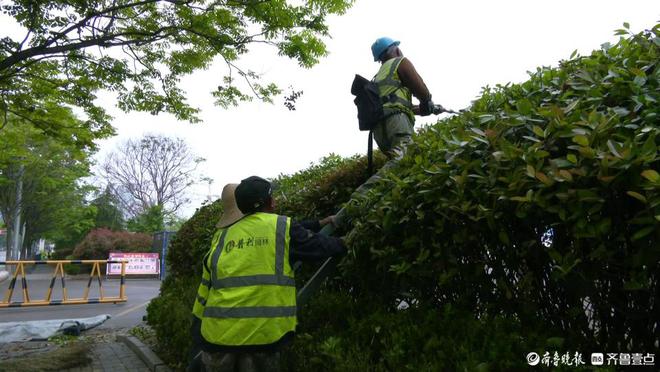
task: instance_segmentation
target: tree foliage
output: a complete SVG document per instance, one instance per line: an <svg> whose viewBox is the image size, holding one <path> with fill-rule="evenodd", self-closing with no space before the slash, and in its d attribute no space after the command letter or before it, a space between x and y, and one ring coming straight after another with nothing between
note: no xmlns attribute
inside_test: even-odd
<svg viewBox="0 0 660 372"><path fill-rule="evenodd" d="M222 1L200 0L128 0L76 1L14 0L2 3L1 12L18 22L24 36L16 39L6 35L0 39L0 111L6 120L8 116L24 119L52 134L56 134L68 124L52 115L64 107L75 106L84 109L88 119L86 124L91 130L107 133L112 131L106 111L94 101L100 89L116 92L120 109L143 111L153 113L168 112L183 120L197 121L198 109L189 104L179 86L180 78L198 69L206 69L216 60L226 63L226 75L218 80L218 88L212 93L218 104L225 106L256 98L268 101L281 90L274 84L261 82L257 73L238 65L239 58L248 52L250 45L261 44L273 46L282 55L294 59L303 67L311 66L327 53L321 38L328 35L326 16L333 14L343 14L352 4L352 0L308 0L295 5L283 0L238 0ZM246 88L238 80L244 80Z"/></svg>
<svg viewBox="0 0 660 372"><path fill-rule="evenodd" d="M96 209L96 213L94 227L97 228L106 228L113 231L122 230L124 227L124 221L123 214L120 208L119 201L112 191L111 187L107 186L102 193L98 194L96 198L91 201L90 205Z"/></svg>
<svg viewBox="0 0 660 372"><path fill-rule="evenodd" d="M165 218L162 205L155 205L150 207L142 213L135 217L127 220L127 230L134 232L146 233L151 234L165 230Z"/></svg>
<svg viewBox="0 0 660 372"><path fill-rule="evenodd" d="M181 138L174 139L160 135L147 135L138 140L129 139L118 147L116 151L109 154L103 164L102 171L115 196L120 200L122 209L131 217L136 217L146 212L152 207L159 206L165 215L174 213L189 200L185 195L185 191L195 182L197 165L205 160L195 156Z"/></svg>
<svg viewBox="0 0 660 372"><path fill-rule="evenodd" d="M0 137L0 210L9 228L9 234L25 229L24 246L29 246L32 241L42 237L60 240L84 231L93 225L93 215L85 204L84 197L90 191L88 187L80 183L80 179L89 175L89 158L94 151L93 139L99 138L98 133L91 133L80 120L76 119L70 110L62 110L62 119L69 123L68 128L62 133L67 133L68 139L52 137L28 123L10 119ZM15 225L14 216L18 210L22 219L19 227ZM21 195L17 197L17 185Z"/></svg>

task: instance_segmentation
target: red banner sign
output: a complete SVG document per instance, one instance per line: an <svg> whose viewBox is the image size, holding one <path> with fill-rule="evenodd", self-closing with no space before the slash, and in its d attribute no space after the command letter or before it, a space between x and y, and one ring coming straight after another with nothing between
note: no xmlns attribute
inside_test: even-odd
<svg viewBox="0 0 660 372"><path fill-rule="evenodd" d="M109 255L109 260L127 261L125 273L127 275L158 275L160 272L160 262L158 253L134 253L112 252ZM119 263L107 264L107 275L121 275L121 264Z"/></svg>

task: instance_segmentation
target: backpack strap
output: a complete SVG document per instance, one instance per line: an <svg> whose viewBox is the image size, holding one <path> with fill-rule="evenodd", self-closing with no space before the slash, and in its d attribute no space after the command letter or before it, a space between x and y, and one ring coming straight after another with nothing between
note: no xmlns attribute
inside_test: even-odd
<svg viewBox="0 0 660 372"><path fill-rule="evenodd" d="M390 68L390 69L386 77L382 82L386 84L395 85L397 85L397 81L393 78L394 74L402 61L404 57L396 57Z"/></svg>
<svg viewBox="0 0 660 372"><path fill-rule="evenodd" d="M403 86L401 82L394 79L394 75L396 72L404 57L396 57L392 63L389 71L384 80L378 83L392 86L396 86L395 90L387 96L381 97L381 101L383 104L388 103L397 103L401 104L406 107L410 107L411 103L397 96L396 93L399 90L403 88Z"/></svg>
<svg viewBox="0 0 660 372"><path fill-rule="evenodd" d="M368 176L371 176L373 173L373 129L369 131L368 140L368 149L367 153L368 159L368 163L367 170Z"/></svg>

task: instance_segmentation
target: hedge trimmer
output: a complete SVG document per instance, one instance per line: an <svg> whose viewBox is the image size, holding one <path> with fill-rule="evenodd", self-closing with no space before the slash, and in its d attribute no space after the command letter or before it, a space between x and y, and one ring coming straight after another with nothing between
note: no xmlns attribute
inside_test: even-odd
<svg viewBox="0 0 660 372"><path fill-rule="evenodd" d="M438 115L442 113L456 114L460 113L453 110L447 109L442 106L443 105L435 104L432 112L434 115Z"/></svg>

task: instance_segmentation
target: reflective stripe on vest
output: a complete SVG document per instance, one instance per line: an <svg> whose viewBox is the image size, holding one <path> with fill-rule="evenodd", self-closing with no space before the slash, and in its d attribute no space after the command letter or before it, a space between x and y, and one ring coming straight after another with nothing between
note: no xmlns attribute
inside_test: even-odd
<svg viewBox="0 0 660 372"><path fill-rule="evenodd" d="M203 278L198 288L197 293L193 307L192 311L193 315L200 319L202 318L204 310L206 303L206 299L208 295L210 282ZM203 274L204 276L210 274L204 269L205 272Z"/></svg>
<svg viewBox="0 0 660 372"><path fill-rule="evenodd" d="M277 341L288 332L296 330L296 292L293 271L289 263L289 240L290 218L266 213L256 213L245 217L223 231L208 260L211 271L210 290L204 307L202 321L202 335L209 342L220 345L235 346L270 344Z"/></svg>
<svg viewBox="0 0 660 372"><path fill-rule="evenodd" d="M412 110L412 95L409 89L402 85L397 72L399 66L404 57L399 57L390 59L382 64L378 72L374 78L374 82L378 85L380 97L383 101L383 105L387 116L387 111L403 112L409 115L414 122L414 114Z"/></svg>
<svg viewBox="0 0 660 372"><path fill-rule="evenodd" d="M211 284L211 275L207 267L208 263L207 262L211 252L208 252L204 257L204 261L202 267L202 277L200 285L198 286L197 295L194 303L192 312L194 316L200 319L202 318L208 295ZM216 245L218 241L221 230L217 231L212 240L212 246Z"/></svg>
<svg viewBox="0 0 660 372"><path fill-rule="evenodd" d="M296 315L296 306L288 306L286 307L255 307L233 308L213 307L206 309L203 316L209 316L217 318L263 318L286 317L291 317Z"/></svg>
<svg viewBox="0 0 660 372"><path fill-rule="evenodd" d="M270 285L291 286L295 286L295 279L279 275L255 275L253 276L245 276L220 279L215 282L213 288L215 289L241 287L259 285Z"/></svg>

